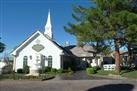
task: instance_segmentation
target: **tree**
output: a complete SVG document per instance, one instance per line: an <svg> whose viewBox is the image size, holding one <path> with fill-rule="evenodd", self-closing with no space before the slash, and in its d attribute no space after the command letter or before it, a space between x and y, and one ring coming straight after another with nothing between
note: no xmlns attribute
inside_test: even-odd
<svg viewBox="0 0 137 91"><path fill-rule="evenodd" d="M136 25L137 21L137 1L135 0L124 0L126 1L122 3L122 6L126 6L127 7L123 7L119 9L121 10L116 13L112 15L115 17L112 17L112 23L113 25L113 21L116 20L116 24L118 25L119 32L118 32L121 37L122 38L121 43L120 45L122 46L126 46L128 50L128 62L131 63L132 59L132 55L133 47L137 42L137 23ZM116 19L113 19L114 18Z"/></svg>
<svg viewBox="0 0 137 91"><path fill-rule="evenodd" d="M5 47L5 44L1 42L0 43L0 53L4 51Z"/></svg>
<svg viewBox="0 0 137 91"><path fill-rule="evenodd" d="M137 52L136 51L137 41L137 35L136 37L137 33L137 24L134 23L137 23L137 0L130 0L130 2L128 3L130 3L128 7L128 11L131 12L129 16L128 14L128 19L131 21L126 24L127 25L128 24L127 30L125 34L125 38L126 44L128 51L128 60L127 60L130 65L133 59L133 53Z"/></svg>
<svg viewBox="0 0 137 91"><path fill-rule="evenodd" d="M65 30L71 34L75 35L78 41L85 44L86 43L90 43L95 45L96 49L102 49L98 51L104 50L105 46L107 48L111 47L112 45L110 46L109 41L114 42L110 44L114 44L113 45L115 50L115 54L116 72L119 73L120 73L120 54L119 50L121 46L128 44L131 44L129 40L132 37L128 35L132 35L136 36L136 26L137 22L136 21L137 17L136 16L137 14L135 13L136 11L135 6L132 10L133 4L131 1L132 0L124 0L126 1L120 0L91 0L92 5L95 4L95 6L92 6L88 8L83 7L79 6L74 8L75 15L74 13L73 16L76 19L77 23L75 24L71 23L67 24L70 26L64 26ZM131 31L135 31L132 33L131 32ZM135 39L134 37L133 39Z"/></svg>
<svg viewBox="0 0 137 91"><path fill-rule="evenodd" d="M77 22L76 24L68 23L69 27L66 26L64 27L67 32L76 36L78 42L77 45L80 46L85 44L90 45L92 45L97 51L97 53L104 51L105 51L106 55L109 51L107 50L111 48L104 42L107 42L103 40L103 37L104 31L102 31L103 27L103 21L100 20L100 18L103 19L103 17L99 15L103 15L102 14L101 10L97 9L88 9L80 6L78 7L74 7L74 11L80 15L81 16L77 16L74 14L72 14L73 18L75 18ZM93 20L93 21L91 20L92 18ZM97 21L99 22L96 22Z"/></svg>

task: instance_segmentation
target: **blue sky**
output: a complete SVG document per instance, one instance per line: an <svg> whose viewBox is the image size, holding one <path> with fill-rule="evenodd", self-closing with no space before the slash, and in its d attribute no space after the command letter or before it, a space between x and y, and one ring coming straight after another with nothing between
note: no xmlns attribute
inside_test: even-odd
<svg viewBox="0 0 137 91"><path fill-rule="evenodd" d="M28 37L34 32L38 29L42 32L44 32L44 27L46 23L48 11L50 8L51 14L52 24L53 28L54 38L58 43L63 45L66 42L64 41L69 41L71 45L76 43L75 37L65 32L64 27L65 24L66 26L68 22L75 22L71 15L73 11L72 9L72 5L77 5L88 6L90 5L89 0L0 0L0 37L2 37L2 39L0 41L4 42L6 45L6 51L9 52L15 47ZM2 53L1 55L3 55Z"/></svg>

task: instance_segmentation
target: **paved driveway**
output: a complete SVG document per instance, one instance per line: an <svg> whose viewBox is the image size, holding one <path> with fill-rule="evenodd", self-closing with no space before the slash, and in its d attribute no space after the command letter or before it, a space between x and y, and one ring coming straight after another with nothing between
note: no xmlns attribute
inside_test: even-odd
<svg viewBox="0 0 137 91"><path fill-rule="evenodd" d="M19 80L13 81L15 80L2 80L4 81L0 81L0 91L137 91L137 80L58 80L54 81L56 80L40 81L31 81Z"/></svg>
<svg viewBox="0 0 137 91"><path fill-rule="evenodd" d="M111 77L100 76L92 75L93 76L86 75L88 74L84 71L76 71L76 72L70 75L69 74L63 75L57 75L55 79L52 80L112 80L116 78ZM123 78L119 78L119 77L116 79L121 79Z"/></svg>

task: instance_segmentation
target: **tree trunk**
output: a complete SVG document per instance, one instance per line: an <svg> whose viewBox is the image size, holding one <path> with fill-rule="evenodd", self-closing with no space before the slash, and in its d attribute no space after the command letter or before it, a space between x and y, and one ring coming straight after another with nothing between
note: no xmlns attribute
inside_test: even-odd
<svg viewBox="0 0 137 91"><path fill-rule="evenodd" d="M127 48L128 50L128 56L127 61L128 65L131 65L132 58L132 54L131 45L129 43Z"/></svg>
<svg viewBox="0 0 137 91"><path fill-rule="evenodd" d="M121 71L120 67L120 63L121 59L120 58L119 45L119 40L115 40L115 58L116 70L115 70L117 74L120 74L120 69Z"/></svg>

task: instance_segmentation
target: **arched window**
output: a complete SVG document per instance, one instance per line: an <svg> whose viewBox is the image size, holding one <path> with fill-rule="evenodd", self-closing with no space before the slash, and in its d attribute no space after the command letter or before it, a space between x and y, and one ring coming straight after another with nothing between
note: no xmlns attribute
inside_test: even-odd
<svg viewBox="0 0 137 91"><path fill-rule="evenodd" d="M48 67L52 67L52 56L48 56Z"/></svg>
<svg viewBox="0 0 137 91"><path fill-rule="evenodd" d="M28 62L28 56L24 56L23 59L23 71L25 74L29 73L29 69Z"/></svg>
<svg viewBox="0 0 137 91"><path fill-rule="evenodd" d="M23 59L23 67L27 66L28 57L26 56L24 56Z"/></svg>
<svg viewBox="0 0 137 91"><path fill-rule="evenodd" d="M25 55L23 59L25 60L28 60L28 57L26 56Z"/></svg>

